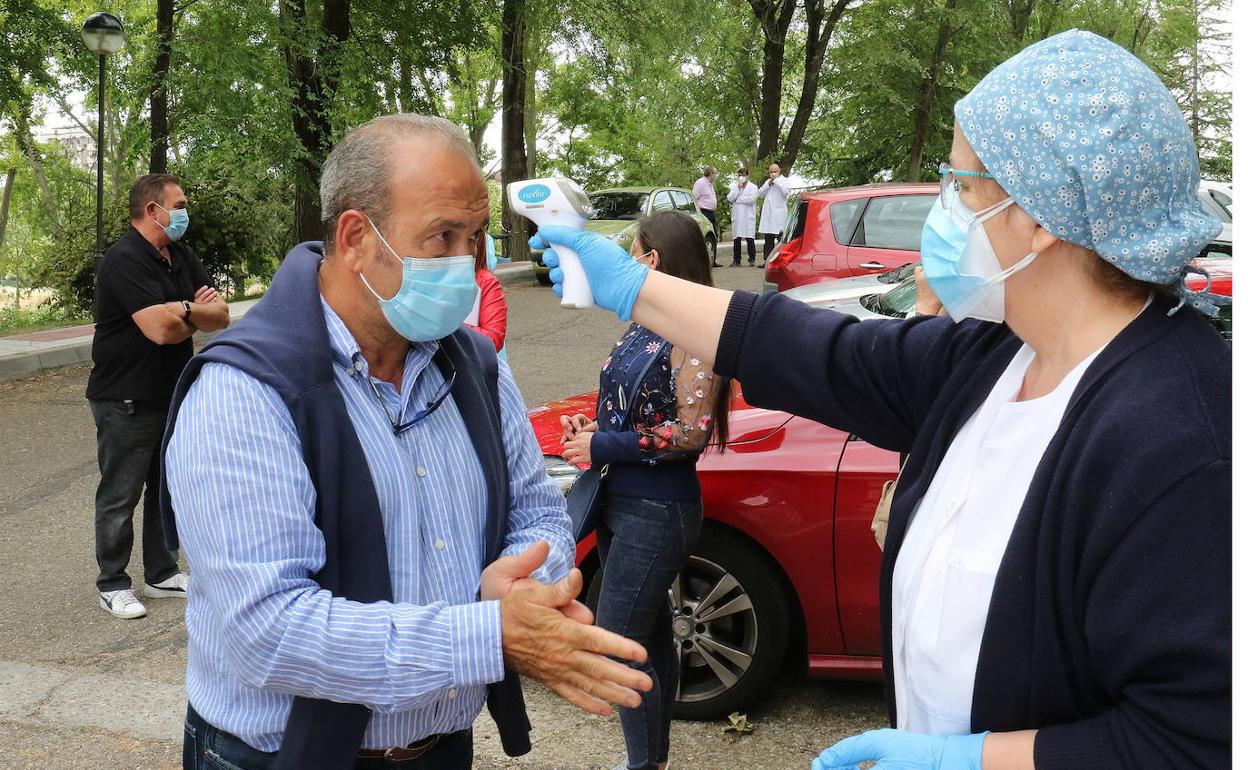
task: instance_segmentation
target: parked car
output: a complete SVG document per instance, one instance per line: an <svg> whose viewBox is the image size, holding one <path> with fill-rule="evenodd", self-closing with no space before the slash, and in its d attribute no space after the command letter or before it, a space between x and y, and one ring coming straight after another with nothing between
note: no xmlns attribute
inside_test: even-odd
<svg viewBox="0 0 1248 770"><path fill-rule="evenodd" d="M897 477L899 457L845 433L793 415L751 407L736 392L731 403L730 442L725 453L707 452L698 463L706 516L698 546L670 591L681 666L674 712L681 719L715 719L746 708L770 687L792 641L802 648L811 676L845 679L877 679L881 674L878 587L880 554L869 525L885 482ZM594 413L597 394L588 393L533 409L529 415L551 474L566 491L580 470L560 458L560 414ZM593 535L578 545L576 561L585 573L591 607L596 602L598 559Z"/></svg>
<svg viewBox="0 0 1248 770"><path fill-rule="evenodd" d="M784 292L788 296L811 306L833 310L863 319L884 318L905 318L913 315L917 299L917 289L912 272L896 284L880 284L873 288L858 287L849 292L841 285L849 281L834 281L800 287ZM1193 260L1191 264L1208 271L1210 279L1210 292L1224 296L1232 296L1233 278L1233 263L1230 259L1205 257ZM1227 305L1221 308L1212 322L1227 341L1231 341L1231 306ZM1205 287L1205 277L1190 273L1185 280L1189 288L1196 290Z"/></svg>
<svg viewBox="0 0 1248 770"><path fill-rule="evenodd" d="M918 261L922 227L938 193L938 185L933 183L916 184L879 184L800 193L778 245L767 257L765 279L766 289L781 291L812 283L884 272Z"/></svg>
<svg viewBox="0 0 1248 770"><path fill-rule="evenodd" d="M587 194L595 213L586 224L586 230L604 235L625 249L629 249L636 236L639 218L663 209L677 209L685 212L697 222L707 248L708 258L713 260L717 244L713 226L697 209L690 190L672 187L624 187L594 191ZM541 250L533 250L531 256L539 282L549 284L549 269L541 262Z"/></svg>
<svg viewBox="0 0 1248 770"><path fill-rule="evenodd" d="M1205 253L1221 253L1232 257L1232 188L1230 184L1208 180L1201 180L1198 190L1198 197L1207 213L1222 222L1222 232L1205 248Z"/></svg>

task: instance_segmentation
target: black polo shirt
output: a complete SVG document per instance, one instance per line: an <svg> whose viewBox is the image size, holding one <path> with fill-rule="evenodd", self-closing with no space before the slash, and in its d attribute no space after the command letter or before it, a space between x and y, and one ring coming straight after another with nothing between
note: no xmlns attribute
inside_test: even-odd
<svg viewBox="0 0 1248 770"><path fill-rule="evenodd" d="M176 242L169 244L170 262L132 226L123 236L107 249L98 270L95 293L95 328L92 350L93 367L85 393L89 399L110 400L129 400L168 405L179 374L194 353L191 338L172 345L160 345L148 340L131 316L144 308L172 301L193 300L198 287L213 284L201 263L190 248Z"/></svg>

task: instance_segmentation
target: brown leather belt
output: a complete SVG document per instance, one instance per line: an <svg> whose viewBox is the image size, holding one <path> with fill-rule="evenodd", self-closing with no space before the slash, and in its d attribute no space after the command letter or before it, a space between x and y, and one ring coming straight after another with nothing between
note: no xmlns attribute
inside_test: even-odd
<svg viewBox="0 0 1248 770"><path fill-rule="evenodd" d="M381 759L396 762L402 762L416 759L433 749L441 740L445 736L438 734L419 740L405 747L395 747L384 749L361 749L358 753L358 757L362 759Z"/></svg>

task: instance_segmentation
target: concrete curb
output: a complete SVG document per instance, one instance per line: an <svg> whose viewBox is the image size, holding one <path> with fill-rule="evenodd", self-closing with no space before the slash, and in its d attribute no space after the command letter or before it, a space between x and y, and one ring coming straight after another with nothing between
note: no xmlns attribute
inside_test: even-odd
<svg viewBox="0 0 1248 770"><path fill-rule="evenodd" d="M536 283L536 277L533 270L533 262L519 262L506 265L499 265L495 271L495 275L503 286L514 285L532 285Z"/></svg>

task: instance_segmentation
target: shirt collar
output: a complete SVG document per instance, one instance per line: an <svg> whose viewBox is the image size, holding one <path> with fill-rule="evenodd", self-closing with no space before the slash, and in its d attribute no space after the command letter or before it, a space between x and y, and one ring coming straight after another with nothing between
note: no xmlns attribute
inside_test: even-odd
<svg viewBox="0 0 1248 770"><path fill-rule="evenodd" d="M368 375L368 363L362 355L358 344L342 320L330 306L323 295L319 295L335 365L341 367L351 376ZM429 362L437 349L437 342L411 342L405 367L415 374L421 371Z"/></svg>
<svg viewBox="0 0 1248 770"><path fill-rule="evenodd" d="M175 268L180 267L180 260L176 258L175 249L176 242L171 241L167 248L170 253L170 259L167 261L162 253L140 232L131 224L128 231L124 237L130 237L140 248L145 249L149 256L163 265L167 265L171 268Z"/></svg>

